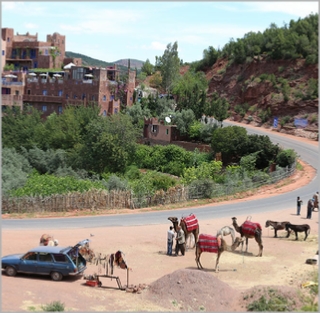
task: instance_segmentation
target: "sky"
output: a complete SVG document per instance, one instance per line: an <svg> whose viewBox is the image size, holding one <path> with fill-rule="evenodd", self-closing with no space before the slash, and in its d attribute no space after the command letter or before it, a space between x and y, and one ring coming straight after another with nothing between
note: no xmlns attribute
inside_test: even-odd
<svg viewBox="0 0 320 313"><path fill-rule="evenodd" d="M32 35L38 34L38 41L46 41L46 36L55 32L66 36L66 51L70 51L108 62L114 62L121 59L137 59L143 61L149 60L154 65L157 56L162 56L168 44L177 42L179 58L186 62L192 62L202 59L204 50L211 46L217 49L221 49L232 39L242 38L249 32L262 32L273 23L280 27L319 11L318 1L217 1L79 1L26 1L22 2L8 1L1 1L1 22L2 28L14 28L14 34L24 34L28 32Z"/></svg>

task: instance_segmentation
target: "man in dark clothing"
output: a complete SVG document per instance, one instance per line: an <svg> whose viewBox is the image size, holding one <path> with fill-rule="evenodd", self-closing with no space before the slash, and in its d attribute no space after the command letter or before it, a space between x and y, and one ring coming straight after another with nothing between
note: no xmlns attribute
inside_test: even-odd
<svg viewBox="0 0 320 313"><path fill-rule="evenodd" d="M307 206L307 217L305 218L310 219L311 219L313 209L314 205L314 199L309 199Z"/></svg>
<svg viewBox="0 0 320 313"><path fill-rule="evenodd" d="M180 250L181 252L181 253L184 257L185 253L185 249L186 245L185 240L185 236L184 232L180 226L178 226L178 229L176 239L175 255L177 256L179 253Z"/></svg>

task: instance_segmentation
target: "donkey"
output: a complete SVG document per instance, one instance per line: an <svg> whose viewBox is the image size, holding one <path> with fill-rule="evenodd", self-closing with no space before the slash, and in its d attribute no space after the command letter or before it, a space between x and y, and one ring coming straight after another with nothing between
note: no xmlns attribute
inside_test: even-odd
<svg viewBox="0 0 320 313"><path fill-rule="evenodd" d="M290 235L289 230L291 230L295 232L296 239L294 240L298 240L298 232L304 232L305 234L305 236L304 241L305 241L310 233L310 226L308 224L296 225L289 223L287 223L285 227L288 232L288 233L286 237L287 239Z"/></svg>
<svg viewBox="0 0 320 313"><path fill-rule="evenodd" d="M280 230L285 230L286 228L286 224L291 222L287 221L281 222L279 222L268 220L267 219L265 227L269 227L270 226L274 228L275 233L274 237L276 238L278 237L277 235L277 231ZM287 235L291 233L289 230Z"/></svg>

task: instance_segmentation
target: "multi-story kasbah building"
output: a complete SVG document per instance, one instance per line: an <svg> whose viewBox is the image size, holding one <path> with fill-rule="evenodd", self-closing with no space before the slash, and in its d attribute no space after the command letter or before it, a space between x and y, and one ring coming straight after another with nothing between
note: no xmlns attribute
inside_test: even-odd
<svg viewBox="0 0 320 313"><path fill-rule="evenodd" d="M126 83L119 82L119 71L116 65L104 68L94 68L82 66L82 59L65 58L65 37L56 33L47 36L47 42L38 42L37 35L13 35L13 29L6 28L2 30L2 66L13 64L15 71L2 71L2 112L8 106L17 106L21 108L27 104L41 110L43 119L55 112L60 115L67 105L82 106L87 106L94 103L100 105L100 113L104 115L110 115L118 113L121 108L120 101L125 106L131 106L134 100L133 96L135 85L135 71L130 70L130 61L128 68L128 78ZM35 68L48 69L42 72L31 71Z"/></svg>

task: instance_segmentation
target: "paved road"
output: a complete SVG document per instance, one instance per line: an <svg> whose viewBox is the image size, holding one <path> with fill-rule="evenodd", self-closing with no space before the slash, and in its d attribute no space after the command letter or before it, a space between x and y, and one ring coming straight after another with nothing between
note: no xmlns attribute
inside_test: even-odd
<svg viewBox="0 0 320 313"><path fill-rule="evenodd" d="M106 227L129 226L134 226L166 223L168 216L173 215L180 217L194 212L200 220L225 217L239 215L250 215L261 212L270 211L270 212L289 208L296 208L296 197L299 196L306 201L317 191L320 190L318 176L311 183L297 190L280 195L258 200L254 200L223 205L219 204L215 204L211 206L193 208L191 213L190 208L175 210L174 213L166 211L120 215L89 217L63 218L44 219L12 220L2 220L2 229L44 229L83 228ZM296 140L295 137L285 137L281 136L276 133L268 133L268 135L273 142L286 149L293 149L297 152L301 159L308 163L318 170L319 166L319 158L318 147L308 143ZM261 135L267 135L262 129L256 128L248 128L248 133L255 133ZM226 125L231 124L223 122Z"/></svg>

